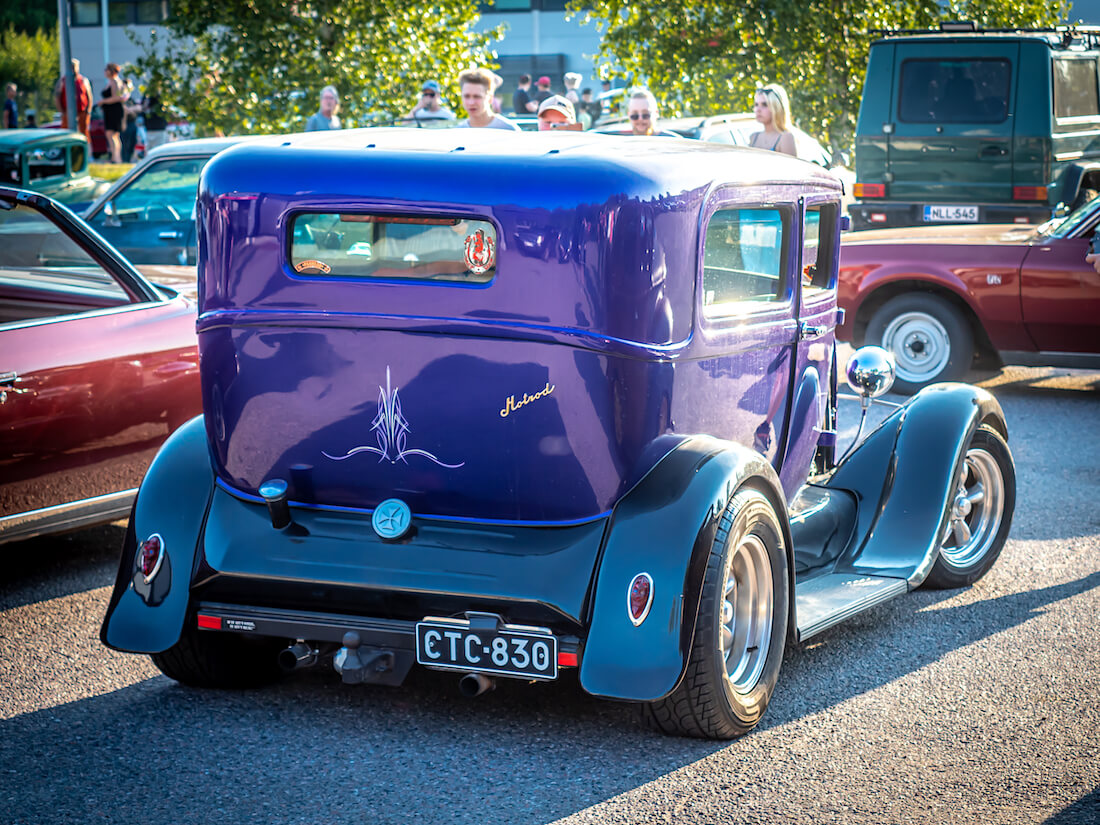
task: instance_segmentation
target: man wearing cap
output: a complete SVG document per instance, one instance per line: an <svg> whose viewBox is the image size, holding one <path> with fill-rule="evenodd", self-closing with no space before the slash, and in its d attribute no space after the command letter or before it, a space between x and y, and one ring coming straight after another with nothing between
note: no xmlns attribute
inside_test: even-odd
<svg viewBox="0 0 1100 825"><path fill-rule="evenodd" d="M428 80L422 86L420 98L416 106L405 117L420 120L456 120L456 115L441 103L440 88L438 83L434 80Z"/></svg>
<svg viewBox="0 0 1100 825"><path fill-rule="evenodd" d="M539 105L553 94L550 90L551 81L548 76L541 76L536 82L537 88L531 99L535 106L535 111L537 111Z"/></svg>
<svg viewBox="0 0 1100 825"><path fill-rule="evenodd" d="M562 128L576 128L576 120L575 109L571 101L560 95L552 95L546 99L539 105L538 114L538 131L544 131Z"/></svg>

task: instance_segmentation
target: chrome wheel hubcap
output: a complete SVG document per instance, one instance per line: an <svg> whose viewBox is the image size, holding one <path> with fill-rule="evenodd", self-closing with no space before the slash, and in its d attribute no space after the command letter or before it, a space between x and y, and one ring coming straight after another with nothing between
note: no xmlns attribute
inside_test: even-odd
<svg viewBox="0 0 1100 825"><path fill-rule="evenodd" d="M768 549L764 541L756 535L750 534L743 537L728 559L724 579L724 597L721 608L720 649L725 665L726 676L732 689L739 693L747 693L754 688L764 668L769 649L774 608L771 570Z"/></svg>
<svg viewBox="0 0 1100 825"><path fill-rule="evenodd" d="M1005 494L1003 477L994 456L984 449L974 448L967 452L957 490L950 509L948 521L941 544L941 556L947 563L960 568L969 567L982 558L994 543L1003 515Z"/></svg>
<svg viewBox="0 0 1100 825"><path fill-rule="evenodd" d="M927 381L940 373L946 366L950 358L950 337L945 327L933 316L919 312L907 312L899 315L890 322L883 334L882 346L894 354L896 360L897 376L904 380L916 383Z"/></svg>

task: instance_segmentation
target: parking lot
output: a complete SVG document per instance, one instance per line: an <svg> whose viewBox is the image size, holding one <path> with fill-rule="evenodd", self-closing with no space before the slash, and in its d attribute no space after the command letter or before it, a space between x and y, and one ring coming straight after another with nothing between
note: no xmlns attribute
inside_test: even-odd
<svg viewBox="0 0 1100 825"><path fill-rule="evenodd" d="M459 697L454 676L416 670L402 689L344 686L332 672L310 671L267 689L242 693L188 690L161 676L145 658L114 653L100 645L98 634L124 530L121 525L5 546L5 571L0 589L0 772L5 792L0 821L14 823L322 822L435 823L663 822L968 823L1097 823L1100 819L1100 648L1094 627L1100 610L1100 373L1017 367L983 381L1005 407L1018 475L1018 503L1009 543L992 572L968 590L915 592L858 617L788 652L774 699L758 731L730 744L666 738L637 727L630 707L589 698L569 675L555 683L529 686L501 679L496 690L472 701Z"/></svg>

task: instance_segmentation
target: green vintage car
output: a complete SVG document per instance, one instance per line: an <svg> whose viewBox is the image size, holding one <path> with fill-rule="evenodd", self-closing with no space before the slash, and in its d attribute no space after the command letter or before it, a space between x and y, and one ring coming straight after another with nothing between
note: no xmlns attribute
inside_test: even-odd
<svg viewBox="0 0 1100 825"><path fill-rule="evenodd" d="M48 129L11 129L0 131L0 184L33 190L60 201L75 212L80 212L109 187L109 182L92 178L88 171L90 153L87 139L77 132Z"/></svg>

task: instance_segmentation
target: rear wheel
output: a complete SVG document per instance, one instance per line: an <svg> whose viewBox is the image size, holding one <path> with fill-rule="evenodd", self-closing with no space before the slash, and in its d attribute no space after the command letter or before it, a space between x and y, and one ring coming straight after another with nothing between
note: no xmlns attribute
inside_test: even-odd
<svg viewBox="0 0 1100 825"><path fill-rule="evenodd" d="M214 631L201 632L193 628L186 628L175 645L162 653L152 655L153 663L167 676L186 685L204 688L240 688L257 687L275 681L282 674L277 662L277 654L284 645L271 639L245 639L233 634Z"/></svg>
<svg viewBox="0 0 1100 825"><path fill-rule="evenodd" d="M948 504L947 518L938 557L925 583L931 588L956 588L968 586L985 575L997 559L1007 539L1015 504L1016 485L1014 466L1007 444L997 432L982 426L975 433L968 448L954 494Z"/></svg>
<svg viewBox="0 0 1100 825"><path fill-rule="evenodd" d="M694 638L684 679L667 698L640 706L643 723L665 733L715 739L729 739L748 733L759 721L771 698L782 663L789 611L788 576L781 525L768 499L756 490L742 489L728 503L715 538L705 573Z"/></svg>
<svg viewBox="0 0 1100 825"><path fill-rule="evenodd" d="M897 370L894 391L911 395L931 383L962 380L974 360L974 337L968 322L956 308L939 296L926 293L908 293L891 298L873 313L867 328L865 343L883 347L895 356Z"/></svg>

